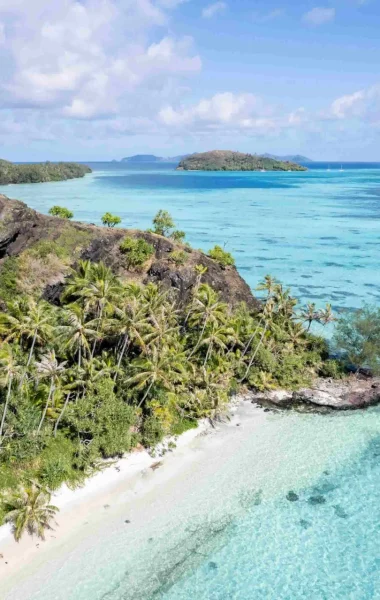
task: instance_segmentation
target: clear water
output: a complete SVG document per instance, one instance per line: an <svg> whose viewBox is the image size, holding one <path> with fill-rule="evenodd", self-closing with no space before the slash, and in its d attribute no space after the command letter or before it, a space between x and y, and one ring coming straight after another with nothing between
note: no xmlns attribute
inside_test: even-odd
<svg viewBox="0 0 380 600"><path fill-rule="evenodd" d="M148 228L155 213L162 208L171 211L179 228L186 231L188 239L193 246L207 250L215 244L225 245L235 256L239 271L253 288L268 272L293 288L293 293L303 302L310 299L320 305L329 301L335 309L360 307L364 302L377 303L380 298L380 271L378 267L378 246L380 242L380 164L344 164L341 172L340 166L315 163L304 173L189 173L176 171L171 164L131 165L119 163L91 163L94 173L82 179L58 183L0 186L0 192L25 201L32 207L46 213L53 204L63 205L73 210L78 220L99 223L103 212L110 211L121 216L125 227Z"/></svg>
<svg viewBox="0 0 380 600"><path fill-rule="evenodd" d="M6 600L226 600L380 600L380 475L380 413L378 409L327 416L283 414L270 416L258 429L247 407L240 427L228 424L212 445L199 446L199 456L192 470L185 466L170 485L158 487L151 497L137 502L127 496L123 505L105 517L85 535L72 542L27 581L16 586ZM380 165L342 165L330 165L316 164L306 173L181 173L169 165L146 165L94 164L94 173L82 180L61 183L2 187L0 191L22 200L44 213L55 203L74 209L77 219L98 223L106 210L120 214L126 227L148 227L155 212L162 207L169 210L194 246L206 249L217 243L226 245L236 256L238 268L253 288L268 271L290 286L302 300L331 301L335 308L353 308L365 302L376 303L380 295L380 272L378 262L380 203ZM299 496L295 503L286 498L290 490ZM127 515L131 520L130 529L123 524Z"/></svg>
<svg viewBox="0 0 380 600"><path fill-rule="evenodd" d="M233 422L211 441L200 442L195 463L189 467L185 459L173 482L159 485L147 498L126 497L117 508L113 506L107 511L99 506L100 520L96 525L88 524L82 536L68 544L33 576L15 586L5 600L210 600L375 600L380 598L379 514L380 490L380 412L376 410L327 416L286 414L272 415L256 428L254 424L257 415L248 404L237 428ZM298 495L298 500L293 502L288 499L289 492ZM93 516L83 514L83 522ZM125 525L126 516L132 523Z"/></svg>

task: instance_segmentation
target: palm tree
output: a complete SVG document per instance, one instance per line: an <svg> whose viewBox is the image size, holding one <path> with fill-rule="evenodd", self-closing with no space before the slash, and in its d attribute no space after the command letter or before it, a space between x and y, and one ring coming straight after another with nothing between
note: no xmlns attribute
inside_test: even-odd
<svg viewBox="0 0 380 600"><path fill-rule="evenodd" d="M208 267L205 266L201 264L197 264L194 269L197 275L196 276L195 284L194 284L192 292L192 296L193 298L197 296L203 275L208 271ZM185 327L186 325L192 310L192 303L191 301L190 306L188 312L185 318L184 325Z"/></svg>
<svg viewBox="0 0 380 600"><path fill-rule="evenodd" d="M320 309L318 317L318 321L325 326L326 325L337 320L333 314L331 304L327 303L325 309Z"/></svg>
<svg viewBox="0 0 380 600"><path fill-rule="evenodd" d="M184 355L180 355L176 352L171 352L167 350L163 352L154 347L151 354L141 357L135 360L132 365L132 371L136 373L128 379L128 383L135 384L137 390L146 390L138 406L139 409L150 394L153 385L157 384L169 391L173 390L175 383L183 382L186 376L186 372L184 360Z"/></svg>
<svg viewBox="0 0 380 600"><path fill-rule="evenodd" d="M56 387L59 383L61 377L65 371L67 361L59 363L56 357L54 350L51 350L47 355L43 356L40 362L36 363L37 373L41 379L48 378L50 381L50 386L45 406L41 418L37 431L37 435L40 433L50 401Z"/></svg>
<svg viewBox="0 0 380 600"><path fill-rule="evenodd" d="M243 377L240 381L240 383L244 381L248 376L250 370L256 357L259 350L263 342L265 336L267 332L269 325L269 324L268 320L265 320L264 328L262 330L261 336L259 341L249 361L247 368Z"/></svg>
<svg viewBox="0 0 380 600"><path fill-rule="evenodd" d="M5 335L5 342L13 341L22 343L24 337L30 335L31 332L28 315L28 301L24 299L7 303L7 313L0 313L0 334Z"/></svg>
<svg viewBox="0 0 380 600"><path fill-rule="evenodd" d="M209 285L202 284L199 289L198 293L194 299L194 304L190 320L192 326L201 327L201 332L190 356L191 357L198 349L204 334L206 327L209 323L219 325L225 323L226 319L227 305L219 301L219 296Z"/></svg>
<svg viewBox="0 0 380 600"><path fill-rule="evenodd" d="M115 306L114 317L110 322L110 329L121 336L120 347L120 351L118 356L117 369L115 376L115 380L128 347L129 343L135 343L140 347L144 349L146 344L146 333L149 327L145 307L141 305L137 300L124 297L121 306Z"/></svg>
<svg viewBox="0 0 380 600"><path fill-rule="evenodd" d="M277 280L270 275L266 275L263 281L259 283L256 289L256 290L261 291L267 291L267 298L270 298L273 294L278 284Z"/></svg>
<svg viewBox="0 0 380 600"><path fill-rule="evenodd" d="M209 331L206 332L205 336L200 343L198 347L207 346L207 350L206 355L204 362L204 367L208 361L212 354L213 348L216 347L220 350L226 351L228 342L233 339L233 329L229 327L219 326L214 323L211 327Z"/></svg>
<svg viewBox="0 0 380 600"><path fill-rule="evenodd" d="M86 287L91 276L93 265L89 260L81 260L78 264L76 269L72 269L70 275L67 280L64 292L62 296L62 300L66 301L71 298L82 298L82 290Z"/></svg>
<svg viewBox="0 0 380 600"><path fill-rule="evenodd" d="M15 380L21 379L23 367L18 362L13 349L9 344L3 343L0 348L0 369L1 385L7 388L6 398L3 410L0 428L0 440L2 440L6 416L8 410L12 389L12 385Z"/></svg>
<svg viewBox="0 0 380 600"><path fill-rule="evenodd" d="M50 504L51 495L49 491L40 487L34 482L25 487L20 486L16 492L7 496L3 502L4 507L6 511L5 522L13 524L13 531L15 539L18 543L25 531L32 535L36 534L40 539L45 540L44 534L46 529L51 530L53 529L51 524L56 514L59 510L57 507Z"/></svg>
<svg viewBox="0 0 380 600"><path fill-rule="evenodd" d="M307 331L309 331L311 327L312 322L314 321L318 321L319 317L319 313L316 309L316 307L315 303L308 303L306 307L307 308L302 309L301 313L299 318L304 322L308 323Z"/></svg>
<svg viewBox="0 0 380 600"><path fill-rule="evenodd" d="M75 303L66 308L63 314L64 319L68 325L62 325L57 328L58 338L64 340L66 347L70 349L75 354L77 354L78 366L81 367L82 358L91 353L89 342L97 337L97 333L96 326L97 322L96 320L86 321L86 313L84 308Z"/></svg>

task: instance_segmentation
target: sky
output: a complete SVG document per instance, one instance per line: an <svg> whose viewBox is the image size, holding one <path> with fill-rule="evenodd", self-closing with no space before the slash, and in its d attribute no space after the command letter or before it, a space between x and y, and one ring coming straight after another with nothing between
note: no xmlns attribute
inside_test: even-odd
<svg viewBox="0 0 380 600"><path fill-rule="evenodd" d="M380 161L380 0L7 0L0 0L0 158L19 161L48 160L110 160L144 152L167 156L214 149L228 149L254 153L303 154L317 160Z"/></svg>

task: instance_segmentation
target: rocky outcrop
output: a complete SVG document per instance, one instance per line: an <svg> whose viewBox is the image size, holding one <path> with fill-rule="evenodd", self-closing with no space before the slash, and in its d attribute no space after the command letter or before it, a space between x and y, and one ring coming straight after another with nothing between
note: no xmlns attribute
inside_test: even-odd
<svg viewBox="0 0 380 600"><path fill-rule="evenodd" d="M249 397L252 402L271 408L288 409L292 408L304 412L310 411L319 412L325 412L333 410L352 410L364 408L380 403L380 377L358 379L355 375L340 380L326 379L318 379L312 387L301 389L297 391L275 390L263 392L252 392Z"/></svg>
<svg viewBox="0 0 380 600"><path fill-rule="evenodd" d="M122 278L136 281L161 283L165 288L176 290L178 299L182 303L186 302L197 279L196 265L201 264L208 268L201 280L210 285L221 294L222 299L233 305L243 301L252 308L259 306L249 287L234 267L222 268L218 263L199 251L177 243L170 239L148 232L100 227L93 225L70 221L40 214L19 201L0 195L0 266L7 256L17 256L34 246L39 242L49 240L68 251L69 261L73 264L79 259L86 259L96 262L102 261L116 271ZM120 251L119 246L125 235L143 238L154 247L154 254L141 271L136 272L128 268L125 257ZM58 303L67 267L67 260L66 265L62 265L62 276L54 279L54 283L45 290L45 297ZM184 263L178 265L171 257L175 250L181 250L186 253Z"/></svg>

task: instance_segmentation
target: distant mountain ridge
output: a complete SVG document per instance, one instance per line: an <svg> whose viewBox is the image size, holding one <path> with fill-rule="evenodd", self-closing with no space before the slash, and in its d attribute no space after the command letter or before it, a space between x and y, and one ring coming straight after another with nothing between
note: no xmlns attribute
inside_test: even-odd
<svg viewBox="0 0 380 600"><path fill-rule="evenodd" d="M309 163L314 162L313 160L309 158L302 155L290 155L280 156L268 153L261 155L265 158L269 158L280 161L288 161L298 163Z"/></svg>
<svg viewBox="0 0 380 600"><path fill-rule="evenodd" d="M189 155L182 155L171 157L160 157L155 155L145 154L143 155L135 155L128 157L122 158L120 162L137 163L165 162L179 162Z"/></svg>

